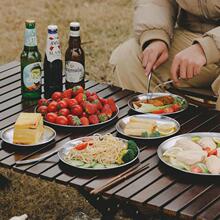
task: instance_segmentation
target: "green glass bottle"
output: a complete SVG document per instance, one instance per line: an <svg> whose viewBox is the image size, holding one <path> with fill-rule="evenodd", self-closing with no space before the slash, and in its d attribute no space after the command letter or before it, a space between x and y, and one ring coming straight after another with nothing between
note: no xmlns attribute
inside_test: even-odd
<svg viewBox="0 0 220 220"><path fill-rule="evenodd" d="M24 23L26 27L25 32L24 49L23 50L20 57L21 65L21 86L22 98L25 99L31 100L33 99L37 99L41 98L41 77L42 73L41 62L41 55L39 51L38 52L37 41L35 24L35 20L28 20Z"/></svg>

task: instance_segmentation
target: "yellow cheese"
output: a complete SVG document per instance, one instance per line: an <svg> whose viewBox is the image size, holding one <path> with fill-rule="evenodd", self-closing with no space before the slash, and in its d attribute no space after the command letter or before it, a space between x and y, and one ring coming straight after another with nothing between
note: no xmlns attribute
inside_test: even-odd
<svg viewBox="0 0 220 220"><path fill-rule="evenodd" d="M43 133L44 128L43 127L43 118L40 113L21 113L16 121L14 128L13 143L18 144L37 144Z"/></svg>

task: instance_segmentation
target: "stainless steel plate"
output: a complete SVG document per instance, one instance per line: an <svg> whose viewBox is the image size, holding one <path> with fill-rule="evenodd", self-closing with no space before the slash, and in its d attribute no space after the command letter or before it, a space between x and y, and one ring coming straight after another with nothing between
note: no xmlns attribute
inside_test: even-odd
<svg viewBox="0 0 220 220"><path fill-rule="evenodd" d="M76 125L61 125L54 123L49 122L44 119L44 122L55 127L60 128L89 128L98 126L108 123L112 121L118 116L119 110L118 106L116 104L117 110L115 113L114 112L111 118L104 122L98 123L98 124L82 125L74 126ZM35 112L37 112L37 106L35 109Z"/></svg>
<svg viewBox="0 0 220 220"><path fill-rule="evenodd" d="M178 111L170 113L164 113L159 115L169 115L178 113L183 111L188 108L188 103L185 98L182 97L174 94L168 93L150 93L148 94L144 94L133 96L128 102L128 104L129 108L136 112L141 113L147 113L149 112L145 112L139 111L140 110L134 108L133 103L134 101L150 99L163 96L168 96L168 95L173 97L174 98L178 98L184 101L185 105Z"/></svg>
<svg viewBox="0 0 220 220"><path fill-rule="evenodd" d="M14 144L13 141L14 126L12 126L2 131L1 136L2 140L5 142L14 146L30 147L42 145L47 143L51 141L56 137L56 133L55 130L50 127L46 126L44 126L44 132L39 141L37 144L26 145L22 144Z"/></svg>
<svg viewBox="0 0 220 220"><path fill-rule="evenodd" d="M158 139L171 136L178 132L180 128L180 124L174 119L166 116L151 114L140 114L138 115L128 116L121 119L117 122L116 127L117 131L123 135L132 138L144 140L151 139ZM136 117L142 119L152 119L156 120L157 124L159 125L169 123L174 123L175 125L176 130L172 133L158 137L150 137L132 136L126 135L124 132L125 125L128 123L131 117Z"/></svg>
<svg viewBox="0 0 220 220"><path fill-rule="evenodd" d="M178 140L184 137L200 136L201 137L216 137L220 138L220 133L212 132L197 132L193 133L189 133L176 136L169 139L160 144L157 151L158 156L162 162L166 164L168 166L185 173L188 173L196 175L205 176L220 176L220 175L216 175L207 173L195 173L185 170L175 167L171 164L166 161L163 156L163 153L167 150L173 147L177 140Z"/></svg>
<svg viewBox="0 0 220 220"><path fill-rule="evenodd" d="M65 159L65 157L72 148L77 145L83 142L83 141L87 141L93 139L93 136L88 136L84 137L72 140L64 144L63 148L58 152L58 156L62 162L68 165L78 169L85 170L101 171L108 170L113 170L121 168L127 166L137 160L140 152L139 147L138 149L138 153L136 157L132 160L127 163L120 165L111 167L101 168L85 168L77 166L72 165L70 162ZM125 142L127 142L127 140L119 138L117 138Z"/></svg>

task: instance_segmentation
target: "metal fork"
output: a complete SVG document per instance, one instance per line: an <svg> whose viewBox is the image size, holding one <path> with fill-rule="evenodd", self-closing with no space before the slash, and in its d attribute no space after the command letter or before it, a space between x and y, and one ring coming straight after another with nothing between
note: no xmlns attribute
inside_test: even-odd
<svg viewBox="0 0 220 220"><path fill-rule="evenodd" d="M147 94L150 94L150 87L152 75L152 72L150 72L147 77ZM152 98L150 96L149 95L148 99ZM152 94L151 93L151 95L152 95Z"/></svg>

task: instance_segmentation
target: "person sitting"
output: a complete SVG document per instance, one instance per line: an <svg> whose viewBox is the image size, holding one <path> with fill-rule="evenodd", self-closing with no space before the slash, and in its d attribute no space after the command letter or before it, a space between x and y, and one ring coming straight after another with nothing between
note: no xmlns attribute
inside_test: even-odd
<svg viewBox="0 0 220 220"><path fill-rule="evenodd" d="M220 92L220 70L219 66L220 60L220 2L215 0L205 1L196 0L192 1L182 0L137 0L135 3L134 18L134 29L135 37L119 45L112 53L109 63L113 65L114 83L120 87L144 93L146 92L147 76L152 70L153 75L151 85L153 89L159 82L164 82L171 78L176 86L183 87L195 87L200 88L211 87L217 96ZM220 110L220 96L216 105L216 109Z"/></svg>

